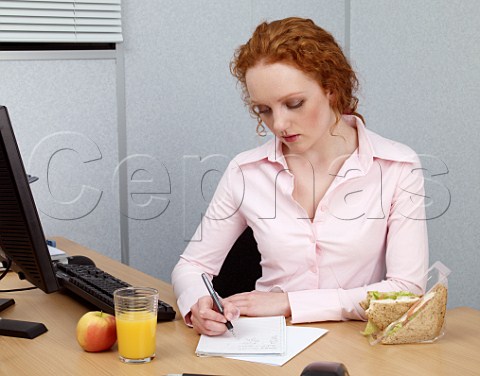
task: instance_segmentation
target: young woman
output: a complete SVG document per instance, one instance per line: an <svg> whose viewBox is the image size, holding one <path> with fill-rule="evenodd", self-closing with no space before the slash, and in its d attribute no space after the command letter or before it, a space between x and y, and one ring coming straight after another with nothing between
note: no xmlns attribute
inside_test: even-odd
<svg viewBox="0 0 480 376"><path fill-rule="evenodd" d="M216 335L226 332L225 322L240 316L286 315L294 323L330 320L365 319L359 303L369 290L393 291L406 290L420 294L424 289L424 276L428 266L428 250L424 203L423 177L418 157L410 148L382 137L366 129L361 116L356 112L358 100L354 95L359 82L341 49L331 35L308 19L288 18L258 25L249 42L237 48L230 70L242 85L246 104L257 119L257 133L265 134L265 125L275 137L264 145L236 156L225 172L196 235L202 240L190 243L172 273L172 280L180 311L186 323L200 333ZM262 277L257 281L255 291L238 294L223 299L224 316L216 311L201 278L203 272L215 277L234 242L247 226L252 227L261 255Z"/></svg>

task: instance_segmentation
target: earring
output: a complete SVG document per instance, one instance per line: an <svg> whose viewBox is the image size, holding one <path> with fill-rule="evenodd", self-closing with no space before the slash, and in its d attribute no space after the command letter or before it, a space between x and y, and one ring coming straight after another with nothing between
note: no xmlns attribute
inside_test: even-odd
<svg viewBox="0 0 480 376"><path fill-rule="evenodd" d="M265 127L262 122L262 120L260 116L258 116L257 119L257 124L256 131L257 135L261 137L265 137L267 134Z"/></svg>

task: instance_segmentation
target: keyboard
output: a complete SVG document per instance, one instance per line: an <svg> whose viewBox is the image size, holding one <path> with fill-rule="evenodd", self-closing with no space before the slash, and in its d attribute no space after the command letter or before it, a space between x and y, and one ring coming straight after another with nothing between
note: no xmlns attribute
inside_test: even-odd
<svg viewBox="0 0 480 376"><path fill-rule="evenodd" d="M116 289L131 286L127 283L109 274L95 266L91 265L67 264L55 263L57 278L61 286L84 299L104 312L114 315L114 304L113 293ZM174 319L176 312L169 304L159 300L158 304L157 321L168 321Z"/></svg>

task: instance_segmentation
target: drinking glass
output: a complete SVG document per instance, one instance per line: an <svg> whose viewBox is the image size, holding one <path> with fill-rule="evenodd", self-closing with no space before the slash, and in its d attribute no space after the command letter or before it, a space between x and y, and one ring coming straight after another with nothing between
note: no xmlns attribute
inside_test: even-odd
<svg viewBox="0 0 480 376"><path fill-rule="evenodd" d="M147 287L126 287L114 291L114 302L119 356L120 360L126 363L146 363L151 361L155 357L156 339L157 310L158 306L158 292L156 289Z"/></svg>

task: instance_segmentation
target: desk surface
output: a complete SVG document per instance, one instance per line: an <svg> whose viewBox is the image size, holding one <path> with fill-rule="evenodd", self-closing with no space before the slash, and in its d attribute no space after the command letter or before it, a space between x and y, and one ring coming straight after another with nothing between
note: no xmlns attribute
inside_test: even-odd
<svg viewBox="0 0 480 376"><path fill-rule="evenodd" d="M279 367L221 358L199 358L194 355L199 336L192 330L186 327L179 316L174 321L159 323L157 327L157 356L152 363L141 365L127 365L118 361L116 344L110 351L99 353L86 353L78 345L75 338L76 322L88 309L64 293L46 294L37 289L13 294L17 304L2 312L2 317L22 320L43 322L50 331L32 340L0 336L0 375L164 375L170 373L197 373L215 375L295 376L300 374L305 366L316 361L331 361L344 363L352 376L375 375L480 375L480 312L470 308L456 308L447 312L447 335L435 344L399 345L390 346L382 345L370 346L360 332L364 327L364 322L327 322L305 325L321 327L330 330L327 334L283 366ZM176 307L174 295L170 285L65 239L58 239L58 247L70 254L83 254L93 259L99 267L134 285L152 286L159 289L161 299ZM19 281L15 274L11 273L0 283L1 289L26 286L25 281ZM8 293L2 293L1 297L8 297Z"/></svg>

